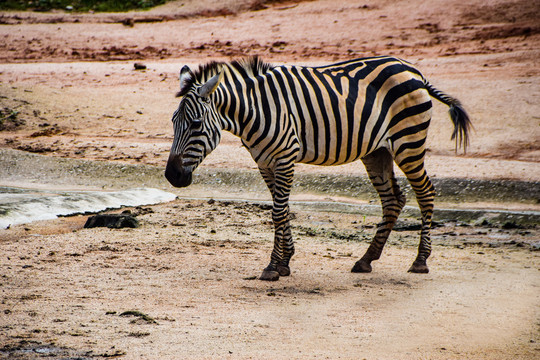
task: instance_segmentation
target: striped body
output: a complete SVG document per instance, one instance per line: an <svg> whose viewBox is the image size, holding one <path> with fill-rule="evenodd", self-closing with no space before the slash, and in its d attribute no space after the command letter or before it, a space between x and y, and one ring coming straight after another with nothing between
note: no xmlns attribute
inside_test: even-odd
<svg viewBox="0 0 540 360"><path fill-rule="evenodd" d="M317 165L339 165L362 159L370 177L381 198L383 209L383 220L367 253L355 266L354 271L371 271L370 262L378 258L405 201L393 174L392 160L404 171L416 194L424 218L417 267L411 271L427 272L425 261L430 254L429 231L433 206L434 190L424 169L425 142L431 117L431 96L449 105L457 141L466 143L469 120L458 101L435 89L414 67L402 60L391 57L376 57L353 60L322 67L279 66L273 67L255 58L244 62L214 63L201 67L194 73L185 67L182 71L180 80L182 101L173 118L175 137L165 175L174 186L187 186L191 181L191 173L219 142L221 130L229 131L240 137L257 164L274 200L273 217L276 232L275 245L270 264L263 273L262 279L272 280L289 272L289 261L294 251L288 218L288 201L294 173L294 164L298 162Z"/></svg>
<svg viewBox="0 0 540 360"><path fill-rule="evenodd" d="M248 94L242 101L242 105L232 102L225 114L231 118L237 118L247 124L239 135L249 149L256 149L255 162L273 157L267 146L290 136L295 137L299 147L296 162L318 165L338 165L354 161L380 147L389 147L392 151L396 132L401 131L399 120L395 116L403 110L404 102L415 104L415 108L409 110L408 116L429 111L431 107L430 97L424 86L421 75L413 68L401 61L393 58L384 57L365 60L361 59L324 67L281 66L254 78L243 79L242 92ZM410 121L406 125L413 126L426 121L422 119L414 122ZM225 69L225 81L228 74ZM389 123L394 118L394 124Z"/></svg>

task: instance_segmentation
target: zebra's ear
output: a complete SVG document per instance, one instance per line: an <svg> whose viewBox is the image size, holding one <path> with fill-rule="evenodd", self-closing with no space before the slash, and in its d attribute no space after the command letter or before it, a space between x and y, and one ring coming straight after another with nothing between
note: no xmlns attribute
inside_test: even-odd
<svg viewBox="0 0 540 360"><path fill-rule="evenodd" d="M212 93L216 90L223 77L223 71L221 70L218 74L214 76L210 79L204 84L198 88L198 93L201 97L205 97L206 98Z"/></svg>
<svg viewBox="0 0 540 360"><path fill-rule="evenodd" d="M189 67L186 65L181 69L179 78L180 86L180 90L177 94L177 97L183 96L191 86L192 85L194 80L194 76L192 72Z"/></svg>

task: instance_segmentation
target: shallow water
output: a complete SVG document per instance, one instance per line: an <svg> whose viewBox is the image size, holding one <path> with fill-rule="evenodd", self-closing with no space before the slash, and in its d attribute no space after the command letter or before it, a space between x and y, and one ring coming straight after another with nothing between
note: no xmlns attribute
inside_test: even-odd
<svg viewBox="0 0 540 360"><path fill-rule="evenodd" d="M85 213L93 213L109 209L119 208L123 206L135 206L155 204L174 200L177 195L153 188L140 188L118 191L78 191L58 192L24 189L9 187L0 187L0 228L6 228L10 226L40 220L49 220L61 216Z"/></svg>

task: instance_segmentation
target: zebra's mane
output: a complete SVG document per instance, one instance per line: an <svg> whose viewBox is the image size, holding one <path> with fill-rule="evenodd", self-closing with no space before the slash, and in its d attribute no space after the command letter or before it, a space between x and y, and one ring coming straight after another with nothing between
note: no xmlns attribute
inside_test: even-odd
<svg viewBox="0 0 540 360"><path fill-rule="evenodd" d="M245 58L231 61L232 62L222 62L212 61L208 63L199 65L199 66L193 73L193 77L187 81L177 96L181 96L185 94L187 89L189 89L195 84L201 84L206 82L213 76L219 73L224 66L230 67L236 70L235 73L240 74L243 78L252 77L263 74L274 68L272 64L264 62L257 56L253 56Z"/></svg>
<svg viewBox="0 0 540 360"><path fill-rule="evenodd" d="M264 74L273 69L274 67L272 64L264 62L257 56L253 56L247 58L231 61L230 65L240 71L240 73L242 69L248 77L252 77Z"/></svg>
<svg viewBox="0 0 540 360"><path fill-rule="evenodd" d="M274 66L261 60L258 56L253 56L245 58L234 60L228 63L224 62L218 62L214 61L200 65L198 69L194 73L195 82L201 83L205 82L220 71L223 66L229 66L237 70L244 77L251 77L263 74L272 69Z"/></svg>

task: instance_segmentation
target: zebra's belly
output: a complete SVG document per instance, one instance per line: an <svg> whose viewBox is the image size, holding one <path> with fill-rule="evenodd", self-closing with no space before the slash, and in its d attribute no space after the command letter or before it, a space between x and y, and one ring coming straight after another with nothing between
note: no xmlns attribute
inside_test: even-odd
<svg viewBox="0 0 540 360"><path fill-rule="evenodd" d="M329 150L325 152L320 152L318 153L313 150L300 151L296 161L298 163L313 165L326 166L333 166L347 164L356 161L366 155L361 152L360 149L355 149L355 151L349 151L345 148L338 151L334 149L333 151Z"/></svg>

